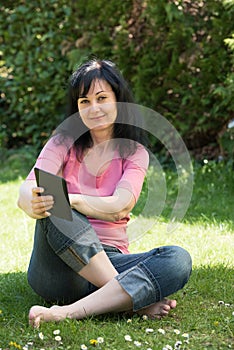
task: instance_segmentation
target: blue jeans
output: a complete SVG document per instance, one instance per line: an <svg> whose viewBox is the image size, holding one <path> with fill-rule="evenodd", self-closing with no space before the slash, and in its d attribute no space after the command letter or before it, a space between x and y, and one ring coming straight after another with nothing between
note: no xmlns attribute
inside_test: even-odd
<svg viewBox="0 0 234 350"><path fill-rule="evenodd" d="M97 288L78 274L81 269L88 263L90 258L104 249L119 274L116 278L124 290L131 296L133 303L133 310L135 311L159 301L181 289L187 282L191 273L192 265L191 257L187 251L180 247L176 246L167 246L156 248L144 253L130 254L123 254L117 249L113 247L102 245L99 240L95 232L85 216L73 210L73 221L71 222L53 217L37 220L36 224L33 250L28 270L28 281L35 292L47 301L67 304L80 299L94 292Z"/></svg>

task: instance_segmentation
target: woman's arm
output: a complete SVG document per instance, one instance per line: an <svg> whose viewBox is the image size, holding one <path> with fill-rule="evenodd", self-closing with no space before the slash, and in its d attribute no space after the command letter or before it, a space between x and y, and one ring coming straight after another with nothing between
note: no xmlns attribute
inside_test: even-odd
<svg viewBox="0 0 234 350"><path fill-rule="evenodd" d="M117 221L123 218L131 211L135 204L135 199L133 195L130 191L120 187L112 196L102 197L91 196L78 194L69 194L71 206L73 208L85 215L98 219L108 221ZM35 180L27 180L21 185L18 200L18 205L26 214L35 219L39 219L47 217L51 215L48 211L52 208L54 203L52 195L43 196L43 188L39 187L38 188Z"/></svg>
<svg viewBox="0 0 234 350"><path fill-rule="evenodd" d="M139 198L147 169L149 161L149 156L147 151L143 147L139 147L136 153L126 159L123 165L123 173L121 178L116 185L116 189L113 195L104 197L92 196L80 194L69 194L71 206L83 214L100 220L109 221L118 221L126 217L131 211L135 205L138 198Z"/></svg>
<svg viewBox="0 0 234 350"><path fill-rule="evenodd" d="M17 204L24 212L32 218L37 219L41 219L52 215L47 211L52 208L54 203L53 198L51 195L44 196L40 194L43 194L44 189L40 187L37 187L36 180L27 180L20 186L19 196Z"/></svg>
<svg viewBox="0 0 234 350"><path fill-rule="evenodd" d="M112 196L101 197L91 196L79 194L69 194L69 199L72 207L83 214L94 218L106 221L118 221L125 217L131 211L135 204L135 198L133 194L128 190L124 188L118 188Z"/></svg>

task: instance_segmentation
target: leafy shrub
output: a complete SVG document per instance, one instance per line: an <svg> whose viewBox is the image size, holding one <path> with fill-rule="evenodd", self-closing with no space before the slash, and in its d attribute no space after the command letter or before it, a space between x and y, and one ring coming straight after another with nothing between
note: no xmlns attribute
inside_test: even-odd
<svg viewBox="0 0 234 350"><path fill-rule="evenodd" d="M17 147L24 143L33 144L40 148L43 143L53 129L63 118L65 113L67 80L74 68L80 63L93 56L112 59L116 62L131 85L137 102L153 109L165 116L179 130L189 149L199 152L206 146L217 148L220 132L233 117L234 104L233 63L233 26L234 0L179 0L148 0L143 2L139 0L115 1L96 0L73 2L63 0L13 1L1 2L0 20L1 34L0 68L1 94L0 106L1 112L0 143L6 147Z"/></svg>
<svg viewBox="0 0 234 350"><path fill-rule="evenodd" d="M12 147L20 145L25 142L40 146L43 141L59 121L63 113L64 97L64 92L67 82L67 67L68 63L61 53L61 42L68 36L64 34L64 28L67 28L68 18L70 14L71 10L65 1L48 1L40 1L38 7L34 1L26 3L22 2L11 2L16 5L10 8L2 6L0 18L0 25L2 29L1 38L1 81L2 85L1 92L1 113L3 117L1 135L4 130L4 136L5 145Z"/></svg>

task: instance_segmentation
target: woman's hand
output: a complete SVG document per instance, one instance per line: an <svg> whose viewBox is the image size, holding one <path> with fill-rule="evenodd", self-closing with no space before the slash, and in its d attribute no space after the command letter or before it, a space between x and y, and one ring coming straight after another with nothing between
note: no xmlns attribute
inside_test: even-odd
<svg viewBox="0 0 234 350"><path fill-rule="evenodd" d="M53 208L54 203L53 196L49 195L47 195L43 196L44 189L41 187L35 187L33 188L32 189L32 198L31 202L32 212L36 218L43 218L47 217L51 215L52 214L47 211Z"/></svg>
<svg viewBox="0 0 234 350"><path fill-rule="evenodd" d="M18 206L28 215L32 218L36 219L40 219L45 218L51 215L48 211L53 207L54 201L51 195L43 195L44 189L40 187L37 187L36 180L27 180L21 185L18 202Z"/></svg>

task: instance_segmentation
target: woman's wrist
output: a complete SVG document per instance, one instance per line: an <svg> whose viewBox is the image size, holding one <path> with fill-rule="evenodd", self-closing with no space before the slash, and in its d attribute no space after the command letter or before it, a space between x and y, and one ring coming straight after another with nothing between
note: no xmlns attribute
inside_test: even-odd
<svg viewBox="0 0 234 350"><path fill-rule="evenodd" d="M71 208L77 209L76 208L76 204L77 205L79 201L78 200L80 195L78 194L69 194L69 200Z"/></svg>

